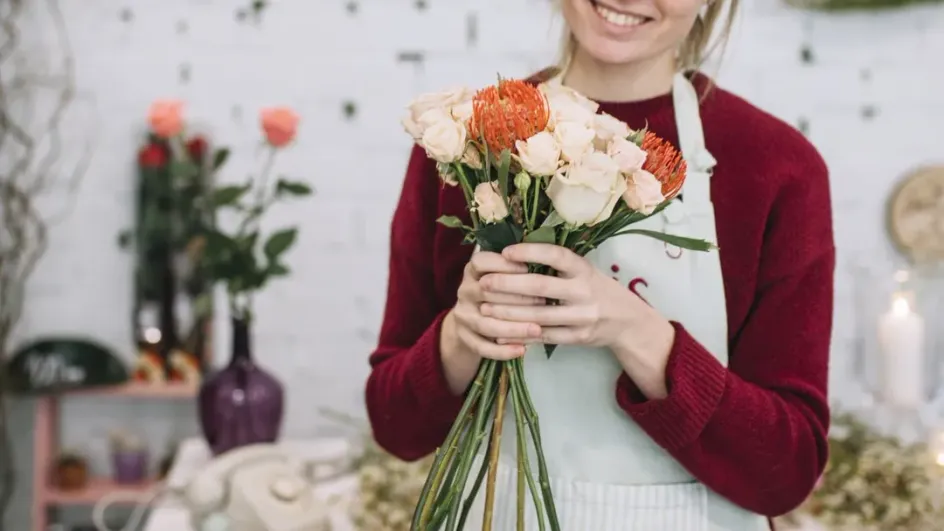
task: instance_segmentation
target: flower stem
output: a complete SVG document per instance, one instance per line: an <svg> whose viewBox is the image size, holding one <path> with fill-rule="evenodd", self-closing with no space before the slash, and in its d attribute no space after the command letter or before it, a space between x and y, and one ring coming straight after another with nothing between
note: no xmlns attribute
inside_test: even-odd
<svg viewBox="0 0 944 531"><path fill-rule="evenodd" d="M483 400L479 404L471 432L467 435L472 437L471 448L466 449L459 457L458 474L455 478L455 482L451 486L452 494L455 498L451 504L450 512L447 518L446 528L450 531L456 529L454 525L458 517L459 501L471 468L474 457L477 453L480 445L486 434L485 425L489 413L487 401ZM499 362L492 360L483 360L482 365L484 367L483 394L486 397L492 396L495 381L494 376Z"/></svg>
<svg viewBox="0 0 944 531"><path fill-rule="evenodd" d="M538 502L540 495L534 481L525 440L526 435L524 425L525 417L523 411L523 398L521 393L520 376L520 364L513 364L510 376L512 403L515 414L515 420L518 445L518 506L517 521L518 531L522 531L524 527L524 508L525 502L522 482L526 481L533 500L540 531L545 531L545 521Z"/></svg>
<svg viewBox="0 0 944 531"><path fill-rule="evenodd" d="M467 205L471 206L475 205L474 192L462 167L462 164L456 163L454 166L461 186L464 192ZM470 208L469 211L474 228L477 229L479 225L479 220L476 211Z"/></svg>
<svg viewBox="0 0 944 531"><path fill-rule="evenodd" d="M470 387L469 391L455 422L447 435L443 445L437 452L431 467L431 471L421 492L419 499L411 524L411 531L421 531L425 528L432 506L430 502L435 500L435 496L430 500L430 494L435 494L434 484L436 476L443 467L449 464L446 457L449 452L448 448L457 442L466 424L465 418L482 395L484 384L488 371L487 363L481 363L477 375Z"/></svg>
<svg viewBox="0 0 944 531"><path fill-rule="evenodd" d="M523 378L523 369L520 358L513 361L519 376L518 383L518 388L525 400L525 419L533 440L538 461L539 477L539 483L541 487L543 501L547 512L550 525L552 531L561 531L554 502L541 440L538 418Z"/></svg>
<svg viewBox="0 0 944 531"><path fill-rule="evenodd" d="M493 518L495 490L497 478L497 473L505 408L505 401L508 390L508 364L502 361L499 383L497 402L495 409L489 456L488 475L486 486L486 492L483 527L483 531L491 531Z"/></svg>

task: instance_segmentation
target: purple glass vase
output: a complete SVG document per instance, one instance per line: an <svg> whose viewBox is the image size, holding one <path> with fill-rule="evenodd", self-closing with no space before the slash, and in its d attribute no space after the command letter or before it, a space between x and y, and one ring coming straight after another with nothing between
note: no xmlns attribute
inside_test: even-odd
<svg viewBox="0 0 944 531"><path fill-rule="evenodd" d="M284 410L284 390L278 380L260 368L252 359L248 324L244 320L232 319L233 333L232 357L229 365L205 380L199 392L199 418L204 435L213 454L218 455L234 448L252 444L275 442L279 436Z"/></svg>

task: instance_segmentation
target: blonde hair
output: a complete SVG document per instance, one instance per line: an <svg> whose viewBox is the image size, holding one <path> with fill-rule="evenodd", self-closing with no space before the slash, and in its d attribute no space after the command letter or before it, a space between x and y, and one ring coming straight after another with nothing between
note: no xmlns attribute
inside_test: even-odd
<svg viewBox="0 0 944 531"><path fill-rule="evenodd" d="M678 57L678 68L682 71L691 71L699 69L719 45L723 49L729 38L738 6L740 0L709 0L703 12L698 15L692 28L680 47ZM565 70L576 48L575 38L565 23L563 39L559 60L559 68ZM555 7L559 10L561 0L554 0ZM717 38L712 42L713 37Z"/></svg>

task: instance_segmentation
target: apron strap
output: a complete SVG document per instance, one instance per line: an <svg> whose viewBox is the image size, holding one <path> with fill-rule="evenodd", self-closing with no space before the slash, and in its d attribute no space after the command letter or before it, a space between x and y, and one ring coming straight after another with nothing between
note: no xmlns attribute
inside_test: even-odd
<svg viewBox="0 0 944 531"><path fill-rule="evenodd" d="M688 78L682 73L676 73L673 83L673 100L680 146L682 154L688 166L688 175L681 192L686 210L701 211L711 207L710 194L710 176L717 161L706 148L697 92Z"/></svg>

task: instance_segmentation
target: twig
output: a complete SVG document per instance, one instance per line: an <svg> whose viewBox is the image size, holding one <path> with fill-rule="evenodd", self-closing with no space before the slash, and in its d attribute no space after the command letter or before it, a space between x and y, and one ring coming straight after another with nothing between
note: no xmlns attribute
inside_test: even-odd
<svg viewBox="0 0 944 531"><path fill-rule="evenodd" d="M508 382L509 378L507 363L502 363L500 376L497 402L494 419L490 451L488 458L489 463L488 470L488 477L486 483L486 494L484 512L483 531L491 531L494 507L495 490L497 477L497 472L505 407L505 402L508 391Z"/></svg>

